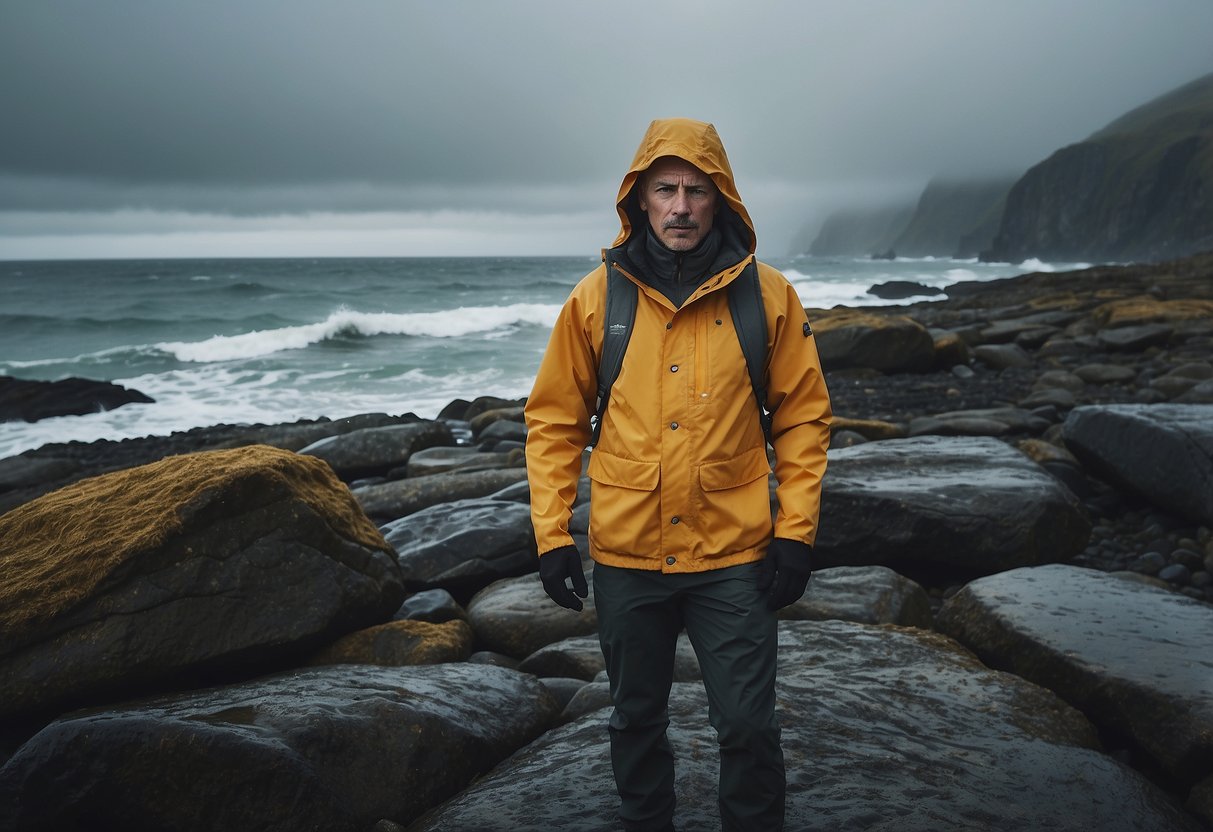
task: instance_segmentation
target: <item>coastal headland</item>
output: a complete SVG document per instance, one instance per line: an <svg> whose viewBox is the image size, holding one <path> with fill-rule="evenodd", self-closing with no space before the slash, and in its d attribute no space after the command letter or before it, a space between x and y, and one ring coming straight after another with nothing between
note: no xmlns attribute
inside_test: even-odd
<svg viewBox="0 0 1213 832"><path fill-rule="evenodd" d="M591 597L580 614L551 605L540 587L529 519L521 402L469 395L433 419L379 413L277 425L216 425L162 437L49 445L0 461L0 828L425 830L612 829L616 824L605 724L609 702ZM1213 253L1155 264L1114 266L950 286L944 299L905 306L809 310L836 413L816 555L820 561L806 597L781 613L779 706L789 777L788 829L1199 830L1213 827L1213 277ZM683 638L670 710L681 829L715 828L716 751L694 653ZM587 551L590 481L584 478L570 530Z"/></svg>

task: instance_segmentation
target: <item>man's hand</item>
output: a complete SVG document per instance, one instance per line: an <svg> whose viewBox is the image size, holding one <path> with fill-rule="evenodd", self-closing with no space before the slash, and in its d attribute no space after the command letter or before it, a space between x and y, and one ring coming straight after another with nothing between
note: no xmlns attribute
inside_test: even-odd
<svg viewBox="0 0 1213 832"><path fill-rule="evenodd" d="M777 610L797 601L805 592L812 572L812 547L802 542L780 538L774 538L768 548L765 559L760 562L758 584L759 590L769 590L767 602L769 609Z"/></svg>
<svg viewBox="0 0 1213 832"><path fill-rule="evenodd" d="M561 606L576 611L581 611L583 607L582 599L588 597L588 587L582 566L580 554L575 546L569 545L552 550L540 556L540 576L545 591L551 599ZM572 592L566 583L568 578L572 579Z"/></svg>

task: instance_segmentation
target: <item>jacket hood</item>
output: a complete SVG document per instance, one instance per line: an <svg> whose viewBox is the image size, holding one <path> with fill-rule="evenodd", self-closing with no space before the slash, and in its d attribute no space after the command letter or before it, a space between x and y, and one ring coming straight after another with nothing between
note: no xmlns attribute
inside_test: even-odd
<svg viewBox="0 0 1213 832"><path fill-rule="evenodd" d="M731 168L721 140L712 124L683 118L652 120L620 187L616 204L621 223L621 229L612 247L618 247L627 241L635 228L642 228L646 220L636 203L633 191L641 173L646 170L658 159L665 156L675 156L692 164L711 177L724 201L721 212L729 208L748 233L742 235L750 254L756 250L756 238L753 223L738 193Z"/></svg>

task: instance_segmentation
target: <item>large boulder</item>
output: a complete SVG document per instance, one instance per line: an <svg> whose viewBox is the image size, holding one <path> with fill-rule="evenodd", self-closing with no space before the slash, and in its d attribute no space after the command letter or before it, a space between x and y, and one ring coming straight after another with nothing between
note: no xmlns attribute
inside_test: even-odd
<svg viewBox="0 0 1213 832"><path fill-rule="evenodd" d="M186 832L220 830L368 832L380 819L402 824L450 796L543 731L555 717L556 703L536 678L515 671L483 665L449 664L425 667L386 668L358 665L304 670L242 684L66 715L38 732L0 771L0 828L16 831L57 829L171 829Z"/></svg>
<svg viewBox="0 0 1213 832"><path fill-rule="evenodd" d="M1213 404L1146 404L1091 405L1076 408L1066 417L1062 435L1067 448L1093 473L1169 511L1183 515L1198 523L1213 526Z"/></svg>
<svg viewBox="0 0 1213 832"><path fill-rule="evenodd" d="M934 340L926 328L906 316L888 316L850 309L836 309L824 313L814 319L815 338L823 367L827 370L854 368L869 368L887 372L926 371L934 364Z"/></svg>
<svg viewBox="0 0 1213 832"><path fill-rule="evenodd" d="M153 464L82 481L32 501L0 517L0 718L27 712L54 712L75 705L133 695L147 688L232 677L279 666L344 633L389 619L405 597L399 569L390 547L325 462L261 445L246 448L171 457Z"/></svg>
<svg viewBox="0 0 1213 832"><path fill-rule="evenodd" d="M1201 779L1213 776L1213 663L1209 659L1213 635L1213 606L1137 581L1126 580L1101 572L1063 564L1006 572L972 582L945 603L939 615L941 628L974 650L990 666L1011 671L1055 691L1113 736L1127 737L1135 751L1143 754L1185 791Z"/></svg>
<svg viewBox="0 0 1213 832"><path fill-rule="evenodd" d="M384 526L382 530L387 540L395 548L406 585L417 588L445 588L449 590L478 590L498 579L535 571L538 563L529 507L518 503L479 498L435 505Z"/></svg>
<svg viewBox="0 0 1213 832"><path fill-rule="evenodd" d="M315 456L326 461L340 477L348 481L385 474L390 470L406 465L414 452L430 447L455 445L455 441L448 425L437 421L418 421L413 423L360 429L344 434L327 437L301 449L300 453Z"/></svg>
<svg viewBox="0 0 1213 832"><path fill-rule="evenodd" d="M990 670L948 638L927 631L836 622L781 622L777 705L788 777L786 828L798 830L893 829L914 832L1054 830L1058 832L1197 832L1199 826L1147 779L1100 752L1091 723L1050 692L1011 675ZM605 832L619 827L605 722L610 711L600 709L545 734L450 801L417 820L408 832L577 829L581 832ZM675 683L671 697L669 738L677 759L675 826L693 831L719 828L716 800L718 756L716 738L707 721L708 702L700 684Z"/></svg>
<svg viewBox="0 0 1213 832"><path fill-rule="evenodd" d="M388 522L414 513L437 504L488 496L509 486L526 480L526 468L518 467L505 469L472 471L451 471L360 487L354 490L354 496L369 516L379 522Z"/></svg>
<svg viewBox="0 0 1213 832"><path fill-rule="evenodd" d="M545 646L573 636L589 635L597 632L597 620L593 590L593 568L585 568L585 574L590 591L579 613L558 605L547 595L537 575L532 574L496 581L477 593L469 602L468 615L478 641L488 649L521 659L525 658Z"/></svg>
<svg viewBox="0 0 1213 832"><path fill-rule="evenodd" d="M924 436L870 443L831 452L815 554L821 565L885 565L899 570L899 565L944 567L962 574L988 574L1022 566L1067 560L1085 547L1091 526L1075 496L1042 468L1015 449L995 439Z"/></svg>

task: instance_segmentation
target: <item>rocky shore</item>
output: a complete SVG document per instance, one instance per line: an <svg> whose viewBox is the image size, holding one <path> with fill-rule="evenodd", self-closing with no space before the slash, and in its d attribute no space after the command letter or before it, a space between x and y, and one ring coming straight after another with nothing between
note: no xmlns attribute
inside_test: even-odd
<svg viewBox="0 0 1213 832"><path fill-rule="evenodd" d="M433 830L612 829L616 824L603 709L609 706L592 597L580 614L551 605L539 586L528 513L521 401L455 401L435 420L377 414L272 426L215 426L158 438L47 446L0 462L0 828ZM1201 830L1213 825L1213 254L1169 263L1036 275L949 288L947 299L904 307L810 310L836 413L817 552L821 564L804 599L781 613L779 708L789 772L788 828ZM715 829L715 748L693 651L682 643L671 707L671 739L679 758L679 829ZM571 529L581 539L588 531L590 481L583 479Z"/></svg>

